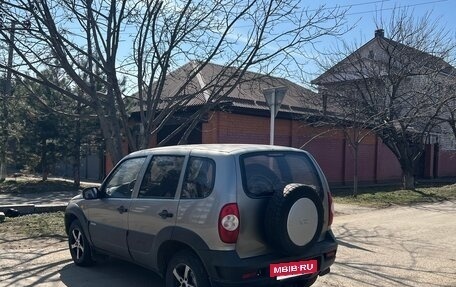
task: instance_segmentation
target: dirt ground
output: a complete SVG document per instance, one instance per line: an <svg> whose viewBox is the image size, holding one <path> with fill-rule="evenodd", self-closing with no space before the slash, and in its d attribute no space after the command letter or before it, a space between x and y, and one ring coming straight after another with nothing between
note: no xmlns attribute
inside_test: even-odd
<svg viewBox="0 0 456 287"><path fill-rule="evenodd" d="M340 243L336 262L329 275L320 278L314 286L318 287L327 286L335 287L362 286L376 286L380 287L395 286L456 286L456 246L453 241L456 236L456 202L447 202L406 207L396 207L384 209L364 209L351 212L349 206L339 212L332 227ZM0 286L20 287L25 286L56 286L83 287L108 286L112 287L123 286L150 286L163 287L163 281L155 274L147 270L125 262L111 259L90 268L76 267L71 261L65 238L29 238L19 237L12 234L0 234Z"/></svg>

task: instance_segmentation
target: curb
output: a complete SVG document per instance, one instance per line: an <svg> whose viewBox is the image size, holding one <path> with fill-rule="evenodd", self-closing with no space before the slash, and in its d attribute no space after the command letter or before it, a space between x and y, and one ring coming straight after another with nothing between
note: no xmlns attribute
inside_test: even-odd
<svg viewBox="0 0 456 287"><path fill-rule="evenodd" d="M40 213L47 213L52 212L65 211L67 204L45 204L41 205L27 204L22 204L18 205L0 205L0 213L4 213L9 209L14 209L18 211L22 215Z"/></svg>

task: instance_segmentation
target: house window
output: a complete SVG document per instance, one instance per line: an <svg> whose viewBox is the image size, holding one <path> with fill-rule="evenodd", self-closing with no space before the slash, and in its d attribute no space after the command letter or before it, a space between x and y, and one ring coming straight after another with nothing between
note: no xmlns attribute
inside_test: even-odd
<svg viewBox="0 0 456 287"><path fill-rule="evenodd" d="M369 53L368 58L370 59L374 59L374 51L373 50L369 50Z"/></svg>

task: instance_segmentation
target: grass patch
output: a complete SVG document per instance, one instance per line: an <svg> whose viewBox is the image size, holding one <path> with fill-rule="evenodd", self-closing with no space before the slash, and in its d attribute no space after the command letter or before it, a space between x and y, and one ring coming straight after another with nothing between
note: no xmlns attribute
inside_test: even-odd
<svg viewBox="0 0 456 287"><path fill-rule="evenodd" d="M0 184L0 193L33 193L47 191L75 191L80 190L74 186L72 182L60 180L51 180L43 181L39 179L35 178L21 178L16 180L7 180L1 183Z"/></svg>
<svg viewBox="0 0 456 287"><path fill-rule="evenodd" d="M34 214L28 215L12 218L7 217L3 223L0 223L0 234L4 234L23 235L29 237L66 237L64 225L64 212L56 212L54 213Z"/></svg>
<svg viewBox="0 0 456 287"><path fill-rule="evenodd" d="M429 203L442 201L456 199L456 184L447 185L432 187L419 187L414 190L405 190L388 187L379 188L381 187L369 188L360 188L357 196L353 198L351 190L335 190L333 196L336 203L352 204L371 207L387 207L393 205L410 205L420 203Z"/></svg>

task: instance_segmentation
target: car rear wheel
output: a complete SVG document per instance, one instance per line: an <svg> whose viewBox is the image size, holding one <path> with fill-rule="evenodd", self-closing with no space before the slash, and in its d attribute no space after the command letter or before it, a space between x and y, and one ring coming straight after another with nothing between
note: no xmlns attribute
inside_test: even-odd
<svg viewBox="0 0 456 287"><path fill-rule="evenodd" d="M92 251L90 245L84 232L79 221L77 219L71 223L69 230L68 240L71 256L75 264L79 266L88 266L93 265L94 261L92 257Z"/></svg>
<svg viewBox="0 0 456 287"><path fill-rule="evenodd" d="M173 256L168 265L167 268L165 280L166 284L166 287L211 287L205 268L197 256L193 253L189 251L182 251Z"/></svg>
<svg viewBox="0 0 456 287"><path fill-rule="evenodd" d="M315 243L321 232L323 224L323 215L324 215L322 202L318 194L312 187L300 184L288 184L282 192L276 192L271 198L266 209L265 224L266 237L269 243L276 249L286 255L300 255Z"/></svg>

